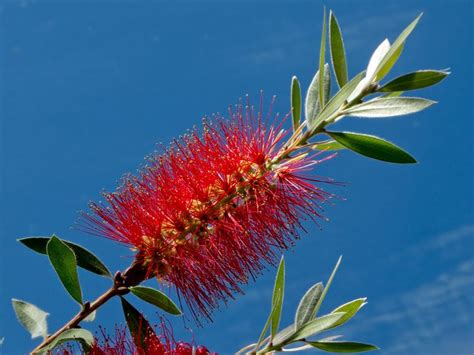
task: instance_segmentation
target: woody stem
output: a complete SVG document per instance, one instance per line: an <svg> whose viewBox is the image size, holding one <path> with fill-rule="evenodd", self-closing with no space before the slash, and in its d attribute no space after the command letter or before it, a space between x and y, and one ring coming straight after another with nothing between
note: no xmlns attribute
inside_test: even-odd
<svg viewBox="0 0 474 355"><path fill-rule="evenodd" d="M96 310L112 298L116 296L121 296L130 292L129 287L137 285L149 277L154 275L149 275L146 268L141 261L141 258L138 254L132 265L123 272L117 272L114 277L114 282L112 286L95 300L92 303L86 302L81 310L70 320L53 334L45 338L43 342L38 345L30 354L31 355L37 354L40 350L49 345L65 331L71 329L77 328L82 321Z"/></svg>

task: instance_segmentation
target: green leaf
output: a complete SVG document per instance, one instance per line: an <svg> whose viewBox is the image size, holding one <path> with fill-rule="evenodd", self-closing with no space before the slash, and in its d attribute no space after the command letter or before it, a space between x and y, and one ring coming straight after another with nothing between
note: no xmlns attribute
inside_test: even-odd
<svg viewBox="0 0 474 355"><path fill-rule="evenodd" d="M413 72L399 77L393 80L381 87L378 91L385 92L394 92L408 90L413 90L428 87L434 85L442 80L451 73L445 71L429 70L421 70L419 71Z"/></svg>
<svg viewBox="0 0 474 355"><path fill-rule="evenodd" d="M319 96L320 108L324 108L326 102L324 92L324 80L325 74L323 70L325 61L326 39L326 9L324 6L323 15L322 29L320 49L319 62Z"/></svg>
<svg viewBox="0 0 474 355"><path fill-rule="evenodd" d="M311 147L312 149L324 151L333 151L337 150L346 149L346 147L339 143L333 140L328 140L328 141L317 143L312 144Z"/></svg>
<svg viewBox="0 0 474 355"><path fill-rule="evenodd" d="M99 275L107 277L112 278L112 276L110 272L105 265L101 262L99 258L89 251L83 247L79 245L65 240L61 240L73 250L77 260L77 265L82 268ZM26 246L31 249L41 254L47 255L46 246L50 238L46 237L30 237L26 238L18 239L18 241Z"/></svg>
<svg viewBox="0 0 474 355"><path fill-rule="evenodd" d="M334 313L319 317L308 322L293 334L289 339L292 340L301 340L314 335L331 328L336 322L344 316L344 313Z"/></svg>
<svg viewBox="0 0 474 355"><path fill-rule="evenodd" d="M306 120L309 126L310 126L317 116L321 110L321 106L319 100L319 69L313 79L308 89L307 94L305 100L305 114ZM330 79L330 74L329 65L326 63L324 66L324 83L323 87L325 102L329 101L331 84Z"/></svg>
<svg viewBox="0 0 474 355"><path fill-rule="evenodd" d="M395 97L399 97L405 92L401 91L396 91L392 92L389 92L381 96L383 98Z"/></svg>
<svg viewBox="0 0 474 355"><path fill-rule="evenodd" d="M309 122L311 130L314 132L319 125L321 123L327 119L339 109L344 104L346 100L359 83L364 77L365 71L363 71L351 80L332 97L324 108L317 116L313 122Z"/></svg>
<svg viewBox="0 0 474 355"><path fill-rule="evenodd" d="M340 256L328 280L321 295L318 300L318 301L311 314L311 318L315 317L320 308L329 289L336 274L342 260L342 256Z"/></svg>
<svg viewBox="0 0 474 355"><path fill-rule="evenodd" d="M49 344L41 349L37 354L43 354L48 353L54 349L54 348L63 343L71 341L75 341L80 342L85 353L87 353L91 348L94 343L94 337L91 332L85 329L79 329L73 328L75 329L70 329L66 330Z"/></svg>
<svg viewBox="0 0 474 355"><path fill-rule="evenodd" d="M254 349L258 349L261 345L264 339L271 324L275 313L277 309L277 308L272 305L272 308L270 313L263 328L259 337L259 339ZM275 300L276 304L277 303L279 302L280 294L278 294L276 299Z"/></svg>
<svg viewBox="0 0 474 355"><path fill-rule="evenodd" d="M129 289L134 295L147 302L154 305L168 313L175 315L181 315L182 313L181 311L171 299L162 292L158 290L149 287L139 286L129 287Z"/></svg>
<svg viewBox="0 0 474 355"><path fill-rule="evenodd" d="M377 68L375 77L377 81L380 81L391 69L397 60L400 55L405 41L410 34L416 26L422 15L421 13L416 19L405 28L392 45L389 50L381 61Z"/></svg>
<svg viewBox="0 0 474 355"><path fill-rule="evenodd" d="M147 344L146 340L149 335L154 333L153 329L143 315L132 305L124 298L120 297L122 305L123 312L131 335L135 344L141 349L147 350L146 349Z"/></svg>
<svg viewBox="0 0 474 355"><path fill-rule="evenodd" d="M375 71L377 70L379 65L387 53L389 52L390 48L390 43L388 39L384 39L372 54L368 64L366 77L368 78L368 82L371 83L370 82L374 81L377 72Z"/></svg>
<svg viewBox="0 0 474 355"><path fill-rule="evenodd" d="M277 333L280 322L283 303L284 296L285 278L285 264L283 256L282 256L277 272L275 281L274 286L272 298L272 308L271 335L272 338Z"/></svg>
<svg viewBox="0 0 474 355"><path fill-rule="evenodd" d="M76 257L72 249L54 235L47 244L47 252L50 261L65 288L74 300L81 304L83 303L82 298L82 293L77 272L77 266Z"/></svg>
<svg viewBox="0 0 474 355"><path fill-rule="evenodd" d="M379 350L379 348L373 345L353 342L337 341L339 342L330 342L317 341L313 342L306 342L314 347L324 351L338 353L349 353L364 352L376 350Z"/></svg>
<svg viewBox="0 0 474 355"><path fill-rule="evenodd" d="M88 322L93 322L95 320L97 311L96 310L94 311L87 316L87 317L83 319L83 321Z"/></svg>
<svg viewBox="0 0 474 355"><path fill-rule="evenodd" d="M304 295L301 299L299 303L295 317L295 330L299 329L303 325L308 322L312 318L313 312L322 294L324 288L321 282L319 282L311 287Z"/></svg>
<svg viewBox="0 0 474 355"><path fill-rule="evenodd" d="M276 344L281 344L285 342L292 337L292 336L295 332L295 324L292 324L286 327L282 330L277 333L273 339L273 343Z"/></svg>
<svg viewBox="0 0 474 355"><path fill-rule="evenodd" d="M342 34L337 20L333 12L330 10L329 30L329 34L330 50L332 62L338 85L342 88L346 84L348 80L348 74L347 69L346 56Z"/></svg>
<svg viewBox="0 0 474 355"><path fill-rule="evenodd" d="M305 99L305 116L307 124L311 124L314 119L320 110L319 99L319 69L314 76L308 88Z"/></svg>
<svg viewBox="0 0 474 355"><path fill-rule="evenodd" d="M324 66L324 83L323 88L324 98L324 102L327 103L328 102L330 98L331 84L331 77L329 65L327 62Z"/></svg>
<svg viewBox="0 0 474 355"><path fill-rule="evenodd" d="M12 299L12 304L17 318L20 324L30 333L32 338L42 337L46 337L48 333L47 326L47 321L46 319L49 314L45 312L36 306L30 303L20 300L16 299Z"/></svg>
<svg viewBox="0 0 474 355"><path fill-rule="evenodd" d="M375 73L374 77L375 81L380 80L386 76L397 61L403 51L404 47L403 43L394 53L388 62L381 68L380 72L376 73Z"/></svg>
<svg viewBox="0 0 474 355"><path fill-rule="evenodd" d="M367 117L371 118L390 117L405 115L421 111L436 103L437 102L421 98L405 97L387 97L383 98L378 98L353 106L343 112L350 116Z"/></svg>
<svg viewBox="0 0 474 355"><path fill-rule="evenodd" d="M388 162L405 164L410 163L416 163L416 160L408 153L399 147L387 141L377 137L369 135L349 132L327 132L331 137L353 151L365 156L375 159Z"/></svg>
<svg viewBox="0 0 474 355"><path fill-rule="evenodd" d="M354 300L347 303L338 307L330 313L345 313L345 315L336 323L335 323L333 327L336 327L345 323L355 316L355 315L367 302L366 303L367 298L361 298Z"/></svg>
<svg viewBox="0 0 474 355"><path fill-rule="evenodd" d="M292 116L293 130L296 131L300 125L301 115L301 100L302 102L300 84L296 76L293 76L291 86L291 102L292 112L291 110Z"/></svg>

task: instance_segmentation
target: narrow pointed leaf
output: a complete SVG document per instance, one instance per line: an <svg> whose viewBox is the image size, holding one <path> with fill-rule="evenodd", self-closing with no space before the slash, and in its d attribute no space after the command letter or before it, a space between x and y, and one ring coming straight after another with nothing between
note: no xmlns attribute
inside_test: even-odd
<svg viewBox="0 0 474 355"><path fill-rule="evenodd" d="M367 344L354 342L336 341L338 342L320 341L306 343L314 347L327 352L340 353L354 353L371 351L375 350L379 350L379 348L371 344Z"/></svg>
<svg viewBox="0 0 474 355"><path fill-rule="evenodd" d="M295 324L292 324L286 327L282 330L277 333L273 339L273 343L276 344L280 344L285 342L292 337L292 336L295 332Z"/></svg>
<svg viewBox="0 0 474 355"><path fill-rule="evenodd" d="M79 342L83 348L83 352L87 354L90 350L94 342L94 338L93 334L89 331L85 329L79 329L73 328L75 329L70 329L66 330L53 341L45 347L42 348L37 354L46 354L50 352L55 348L61 344L66 342L75 341Z"/></svg>
<svg viewBox="0 0 474 355"><path fill-rule="evenodd" d="M391 69L400 55L405 41L410 34L416 26L422 15L421 13L419 16L406 27L394 42L378 66L376 73L376 80L380 81Z"/></svg>
<svg viewBox="0 0 474 355"><path fill-rule="evenodd" d="M405 164L410 163L416 163L416 160L408 153L399 147L390 142L374 136L364 134L348 132L327 132L331 137L351 150L362 155L375 159L388 162Z"/></svg>
<svg viewBox="0 0 474 355"><path fill-rule="evenodd" d="M69 247L57 237L53 236L47 244L47 252L49 259L59 278L65 288L74 300L81 304L83 303L82 298L82 293L78 276L76 257L72 249Z"/></svg>
<svg viewBox="0 0 474 355"><path fill-rule="evenodd" d="M387 75L398 60L402 53L404 48L404 44L403 44L398 47L398 48L393 54L391 57L378 72L375 76L375 81L379 81L385 77Z"/></svg>
<svg viewBox="0 0 474 355"><path fill-rule="evenodd" d="M337 272L339 267L342 260L342 256L340 256L325 286L321 295L318 300L318 301L311 314L311 318L315 317L321 306L328 291Z"/></svg>
<svg viewBox="0 0 474 355"><path fill-rule="evenodd" d="M132 294L149 303L154 305L168 313L175 315L181 315L182 313L173 301L161 291L148 287L141 286L129 287Z"/></svg>
<svg viewBox="0 0 474 355"><path fill-rule="evenodd" d="M337 20L333 12L331 10L330 14L329 27L329 32L330 50L333 67L338 84L341 89L347 82L348 80L347 64L346 61L346 56L342 34Z"/></svg>
<svg viewBox="0 0 474 355"><path fill-rule="evenodd" d="M305 115L306 123L310 126L312 122L320 111L319 98L319 70L318 70L312 80L306 94L305 101Z"/></svg>
<svg viewBox="0 0 474 355"><path fill-rule="evenodd" d="M301 100L302 102L300 84L296 76L293 76L291 86L291 98L292 116L293 130L296 131L300 125L301 115Z"/></svg>
<svg viewBox="0 0 474 355"><path fill-rule="evenodd" d="M272 312L271 333L272 338L277 333L280 322L283 303L284 296L285 280L285 265L284 258L282 257L277 271L272 298L272 308L273 308Z"/></svg>
<svg viewBox="0 0 474 355"><path fill-rule="evenodd" d="M146 340L149 335L154 333L153 329L145 318L135 307L122 297L120 297L122 305L123 312L131 335L134 342L140 349L146 350Z"/></svg>
<svg viewBox="0 0 474 355"><path fill-rule="evenodd" d="M346 149L346 147L334 140L330 140L328 141L314 144L310 147L315 150L328 151L333 151L337 150Z"/></svg>
<svg viewBox="0 0 474 355"><path fill-rule="evenodd" d="M375 78L377 71L378 67L390 49L390 43L388 39L384 39L375 50L371 56L368 64L367 71L366 75L368 83L371 83Z"/></svg>
<svg viewBox="0 0 474 355"><path fill-rule="evenodd" d="M324 81L323 86L324 102L326 103L328 102L330 98L331 86L331 75L329 65L327 62L324 66Z"/></svg>
<svg viewBox="0 0 474 355"><path fill-rule="evenodd" d="M303 326L293 334L290 338L292 340L301 340L317 334L321 332L331 328L336 322L344 316L344 313L334 313L319 317L310 321Z"/></svg>
<svg viewBox="0 0 474 355"><path fill-rule="evenodd" d="M30 333L32 338L42 337L46 337L48 333L47 326L47 317L49 314L36 306L30 303L20 300L16 299L12 299L12 304L17 318L20 324Z"/></svg>
<svg viewBox="0 0 474 355"><path fill-rule="evenodd" d="M395 91L393 92L388 92L380 97L384 98L395 97L399 97L405 92L401 91Z"/></svg>
<svg viewBox="0 0 474 355"><path fill-rule="evenodd" d="M78 266L93 273L103 276L111 278L112 276L110 272L100 259L88 250L81 246L72 242L61 239L65 244L71 248L76 256ZM50 238L48 237L29 237L27 238L18 239L19 242L31 249L41 254L47 255L46 246Z"/></svg>
<svg viewBox="0 0 474 355"><path fill-rule="evenodd" d="M276 307L273 307L273 305L270 313L263 328L259 337L259 339L254 349L258 349L262 344L265 338L269 328L272 323L273 317L276 311ZM280 295L278 294L276 300L275 298L275 302L279 302Z"/></svg>
<svg viewBox="0 0 474 355"><path fill-rule="evenodd" d="M386 84L381 88L377 91L386 92L395 92L402 91L419 89L427 87L434 85L442 80L449 75L449 72L433 70L422 70L407 74L406 74L395 79Z"/></svg>
<svg viewBox="0 0 474 355"><path fill-rule="evenodd" d="M376 118L400 116L418 112L427 108L436 103L437 102L421 98L405 97L387 97L383 98L377 98L354 106L343 112L350 116Z"/></svg>
<svg viewBox="0 0 474 355"><path fill-rule="evenodd" d="M297 310L295 317L295 330L299 329L303 325L308 322L312 318L313 312L322 294L324 288L321 282L319 282L311 287L304 295L300 301Z"/></svg>
<svg viewBox="0 0 474 355"><path fill-rule="evenodd" d="M347 303L338 307L331 312L332 313L345 313L345 315L337 322L333 325L333 328L343 324L345 323L354 317L357 312L366 304L366 298L360 298L355 300L354 300Z"/></svg>
<svg viewBox="0 0 474 355"><path fill-rule="evenodd" d="M325 107L324 86L324 70L323 70L325 62L326 40L326 9L324 6L324 10L322 26L321 45L320 44L319 67L319 100L321 108Z"/></svg>
<svg viewBox="0 0 474 355"><path fill-rule="evenodd" d="M365 74L365 70L351 80L332 97L324 108L318 115L314 121L310 125L312 131L314 132L319 125L321 123L327 119L339 109L342 108L341 107L352 92L363 78Z"/></svg>

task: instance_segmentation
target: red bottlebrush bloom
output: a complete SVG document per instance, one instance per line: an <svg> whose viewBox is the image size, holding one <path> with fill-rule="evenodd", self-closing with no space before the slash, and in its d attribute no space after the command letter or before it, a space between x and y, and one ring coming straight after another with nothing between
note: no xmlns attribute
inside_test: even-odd
<svg viewBox="0 0 474 355"><path fill-rule="evenodd" d="M137 176L127 176L116 192L103 194L109 205L90 203L92 213L86 214L84 227L87 231L135 247L138 261L146 266L150 276L155 276L174 285L187 302L194 315L196 310L208 318L211 310L217 307L220 300L225 300L241 290L239 286L257 275L267 263L275 263L278 252L291 246L298 237L297 229L301 227L300 221L306 217L313 219L320 217L320 205L331 196L313 183L318 182L329 182L329 179L317 179L307 173L312 166L323 160L315 160L315 154L296 145L298 135L284 130L278 116L272 124L268 123L270 114L264 120L261 113L255 114L251 108L238 105L236 110L229 109L230 121L219 116L210 121L204 121L202 135L195 129L174 144L164 154L152 156Z"/></svg>
<svg viewBox="0 0 474 355"><path fill-rule="evenodd" d="M121 327L116 327L115 332L112 336L108 335L103 328L100 328L100 339L96 338L94 343L91 348L87 353L89 355L195 355L217 355L217 353L211 352L205 347L201 345L195 346L189 343L181 341L175 341L171 332L167 328L163 328L164 324L162 323L163 332L160 336L152 332L150 335L143 339L143 343L134 341L128 334L126 329ZM74 345L63 346L60 350L54 352L58 355L71 355L80 353Z"/></svg>

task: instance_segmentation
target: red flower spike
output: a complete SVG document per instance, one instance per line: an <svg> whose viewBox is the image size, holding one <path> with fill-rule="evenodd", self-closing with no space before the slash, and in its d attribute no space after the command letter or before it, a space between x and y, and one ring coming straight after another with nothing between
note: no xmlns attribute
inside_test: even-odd
<svg viewBox="0 0 474 355"><path fill-rule="evenodd" d="M290 135L279 123L269 124L263 120L261 112L255 115L251 108L240 106L235 111L229 110L231 121L226 121L221 117L204 122L202 136L195 130L173 144L165 154L152 156L137 177L128 176L116 192L103 194L109 205L90 203L91 213L84 214L85 220L82 228L90 233L106 237L133 247L137 252L136 258L146 267L150 275L174 285L187 302L194 316L203 315L209 318L211 312L219 303L242 291L239 285L255 278L267 263L274 264L281 250L286 249L298 238L297 229L301 227L300 220L307 217L314 220L320 216L320 204L332 196L313 184L317 182L331 182L331 180L312 177L307 172L323 160L315 160L315 154L295 146L293 135L285 146L282 139Z"/></svg>
<svg viewBox="0 0 474 355"><path fill-rule="evenodd" d="M100 339L96 338L91 350L86 353L89 355L194 355L206 355L211 354L208 349L200 345L196 348L191 344L183 341L175 342L171 331L166 326L163 321L161 325L162 334L158 336L153 334L151 336L144 339L144 345L146 348L139 347L128 334L126 329L121 327L116 327L115 332L113 336L107 335L103 328L100 328ZM84 353L78 349L78 347L71 344L55 351L54 354L69 355ZM214 355L218 353L212 353Z"/></svg>

